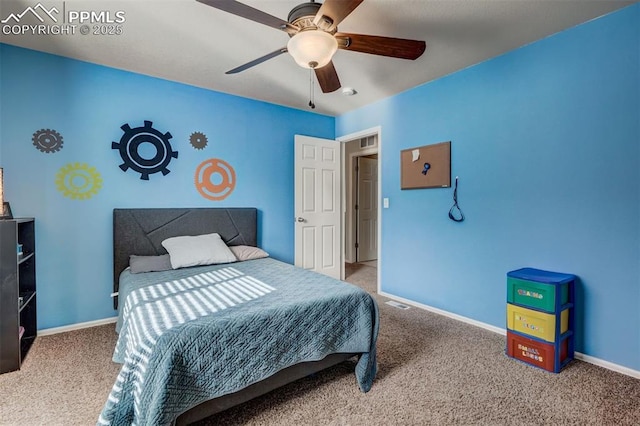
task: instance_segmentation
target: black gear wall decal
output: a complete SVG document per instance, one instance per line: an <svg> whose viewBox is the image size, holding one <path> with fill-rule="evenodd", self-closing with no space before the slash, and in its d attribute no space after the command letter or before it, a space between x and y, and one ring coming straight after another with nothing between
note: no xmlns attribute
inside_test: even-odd
<svg viewBox="0 0 640 426"><path fill-rule="evenodd" d="M163 133L152 127L153 122L145 120L143 127L130 128L129 124L125 124L120 128L125 132L119 142L112 142L112 149L118 149L123 162L119 167L125 172L130 168L135 171L140 173L142 180L149 180L149 175L159 172L166 176L170 171L167 167L172 158L178 158L178 151L173 151L169 139L173 138L169 132ZM143 158L138 151L141 144L150 143L156 148L156 154L151 158Z"/></svg>
<svg viewBox="0 0 640 426"><path fill-rule="evenodd" d="M194 148L200 150L204 149L207 145L208 143L208 139L206 135L204 133L200 132L195 132L191 134L190 138L190 142L193 147Z"/></svg>
<svg viewBox="0 0 640 426"><path fill-rule="evenodd" d="M36 148L42 152L47 153L53 153L58 151L62 148L63 142L63 138L60 133L52 129L40 129L34 133L32 138L33 144Z"/></svg>

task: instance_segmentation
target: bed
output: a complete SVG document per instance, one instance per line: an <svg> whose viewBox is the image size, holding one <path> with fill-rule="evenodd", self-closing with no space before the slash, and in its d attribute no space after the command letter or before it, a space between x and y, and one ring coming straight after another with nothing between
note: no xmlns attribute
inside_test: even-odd
<svg viewBox="0 0 640 426"><path fill-rule="evenodd" d="M355 357L357 361L354 371L360 391L366 392L371 388L376 372L376 343L378 328L378 313L375 300L362 289L332 278L296 267L269 257L259 257L235 262L133 273L129 265L130 256L167 256L162 242L175 237L219 234L226 246L237 249L257 247L257 208L169 208L165 209L113 209L114 251L114 307L118 309L118 339L112 360L123 364L97 424L189 424L271 391L281 386ZM172 250L171 261L177 258Z"/></svg>

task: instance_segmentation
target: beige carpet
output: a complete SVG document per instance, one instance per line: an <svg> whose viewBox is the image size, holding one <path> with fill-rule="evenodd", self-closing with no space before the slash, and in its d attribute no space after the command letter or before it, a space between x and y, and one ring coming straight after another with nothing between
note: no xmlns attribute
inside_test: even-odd
<svg viewBox="0 0 640 426"><path fill-rule="evenodd" d="M415 308L403 310L383 304L386 299L376 296L380 306L381 326L378 344L379 374L371 391L365 394L358 390L351 363L342 364L312 377L303 379L262 397L203 421L200 425L529 425L640 425L640 380L575 360L560 374L549 373L512 360L504 355L504 337L485 330ZM0 425L90 425L94 424L118 372L118 366L110 361L116 336L111 325L38 338L21 371L0 375ZM347 280L373 293L375 287L376 268L355 264L349 266Z"/></svg>

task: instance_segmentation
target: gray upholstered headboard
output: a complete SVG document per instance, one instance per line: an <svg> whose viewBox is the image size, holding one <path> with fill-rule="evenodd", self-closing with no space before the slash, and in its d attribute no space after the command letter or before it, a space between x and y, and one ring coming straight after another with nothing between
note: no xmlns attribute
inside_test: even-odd
<svg viewBox="0 0 640 426"><path fill-rule="evenodd" d="M228 245L244 245L257 246L257 208L145 208L143 209L113 209L114 265L114 292L118 291L120 274L129 264L129 255L158 255L167 253L161 244L164 239L171 237L187 235L198 235L217 232ZM118 299L114 296L114 309L117 308Z"/></svg>

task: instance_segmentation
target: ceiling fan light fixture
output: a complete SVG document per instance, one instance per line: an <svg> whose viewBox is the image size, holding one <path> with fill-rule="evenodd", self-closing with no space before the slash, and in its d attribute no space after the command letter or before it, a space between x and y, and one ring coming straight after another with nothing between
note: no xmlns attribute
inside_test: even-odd
<svg viewBox="0 0 640 426"><path fill-rule="evenodd" d="M298 33L291 37L287 45L288 51L299 65L304 68L321 68L328 64L331 60L338 48L337 40L330 34L321 30L306 30Z"/></svg>

